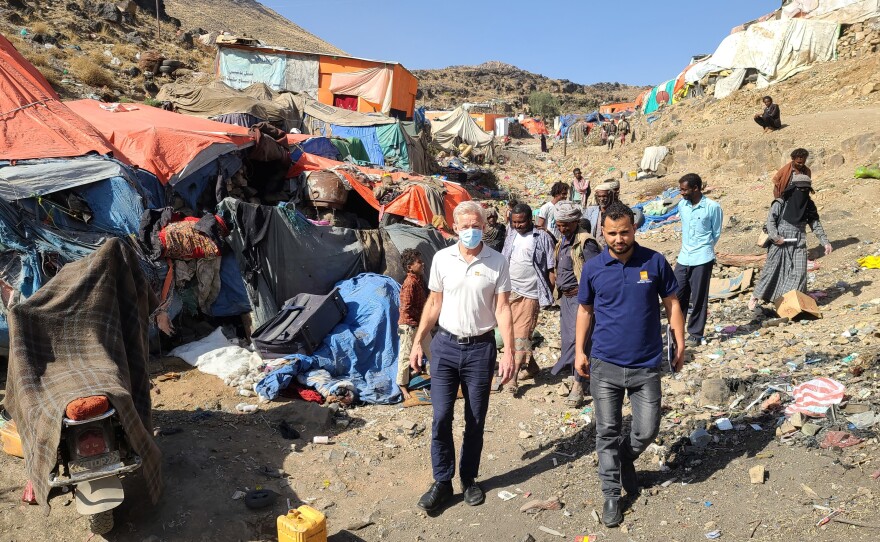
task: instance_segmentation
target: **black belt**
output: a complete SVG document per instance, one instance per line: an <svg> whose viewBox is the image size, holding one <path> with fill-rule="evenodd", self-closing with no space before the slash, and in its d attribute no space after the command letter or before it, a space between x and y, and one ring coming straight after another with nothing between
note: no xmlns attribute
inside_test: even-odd
<svg viewBox="0 0 880 542"><path fill-rule="evenodd" d="M467 337L460 337L440 327L439 333L446 336L455 341L458 345L472 344L490 339L494 341L494 331L488 331L480 335Z"/></svg>

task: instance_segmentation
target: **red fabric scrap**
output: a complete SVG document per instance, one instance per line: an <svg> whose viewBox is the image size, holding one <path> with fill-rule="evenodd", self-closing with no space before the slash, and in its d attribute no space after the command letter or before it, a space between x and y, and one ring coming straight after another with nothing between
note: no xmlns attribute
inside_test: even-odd
<svg viewBox="0 0 880 542"><path fill-rule="evenodd" d="M864 440L846 432L840 431L829 431L820 446L821 448L825 449L833 447L844 448L856 445L861 443Z"/></svg>
<svg viewBox="0 0 880 542"><path fill-rule="evenodd" d="M284 397L300 399L305 401L320 404L324 404L324 397L317 391L311 388L305 386L297 382L292 382L289 386L279 393Z"/></svg>

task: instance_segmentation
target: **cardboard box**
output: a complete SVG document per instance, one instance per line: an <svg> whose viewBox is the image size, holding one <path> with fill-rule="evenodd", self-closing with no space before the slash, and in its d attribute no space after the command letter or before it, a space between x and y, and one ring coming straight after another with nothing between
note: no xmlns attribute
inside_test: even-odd
<svg viewBox="0 0 880 542"><path fill-rule="evenodd" d="M805 313L817 318L822 318L822 314L813 298L799 291L794 290L786 293L775 301L776 310L777 314L781 317L792 319L800 314Z"/></svg>

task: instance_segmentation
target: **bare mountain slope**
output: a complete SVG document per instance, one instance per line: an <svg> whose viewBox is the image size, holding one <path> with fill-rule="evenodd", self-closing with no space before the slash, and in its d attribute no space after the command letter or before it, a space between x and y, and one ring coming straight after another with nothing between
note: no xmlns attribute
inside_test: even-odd
<svg viewBox="0 0 880 542"><path fill-rule="evenodd" d="M590 85L577 84L565 79L560 80L529 72L508 64L496 61L490 61L476 66L452 66L441 69L415 70L415 74L419 79L419 101L429 109L442 109L452 107L463 102L482 102L494 99L506 102L511 106L511 110L520 110L523 103L527 105L530 92L543 91L553 94L559 101L562 112L583 112L606 102L631 101L644 89L618 83L598 83Z"/></svg>
<svg viewBox="0 0 880 542"><path fill-rule="evenodd" d="M224 30L239 35L255 38L267 44L286 47L295 50L318 53L339 54L347 54L340 49L314 35L255 0L164 0L168 14L179 19L184 28L200 27L206 30Z"/></svg>

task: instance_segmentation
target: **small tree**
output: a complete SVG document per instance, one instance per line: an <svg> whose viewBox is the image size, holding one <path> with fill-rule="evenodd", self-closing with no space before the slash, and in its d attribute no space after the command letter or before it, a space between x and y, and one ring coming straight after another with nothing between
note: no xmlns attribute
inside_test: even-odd
<svg viewBox="0 0 880 542"><path fill-rule="evenodd" d="M535 91L530 94L528 102L532 115L539 116L545 118L554 117L559 114L559 103L556 97L547 92L543 92Z"/></svg>

